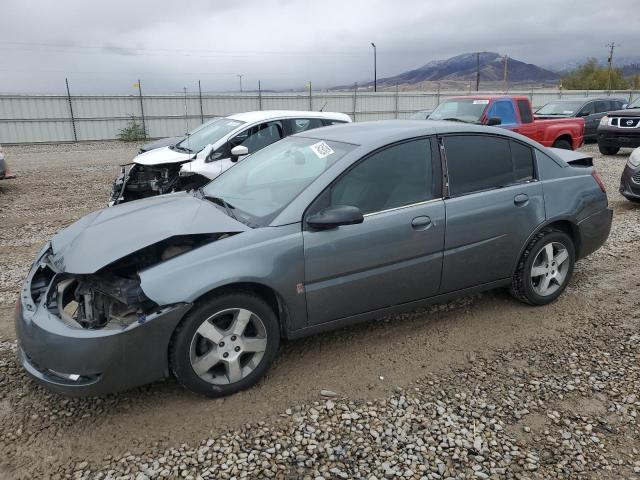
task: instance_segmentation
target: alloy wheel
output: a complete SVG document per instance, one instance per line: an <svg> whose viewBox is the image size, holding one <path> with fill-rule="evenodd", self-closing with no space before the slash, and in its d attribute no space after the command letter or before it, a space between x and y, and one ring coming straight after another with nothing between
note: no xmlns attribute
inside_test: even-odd
<svg viewBox="0 0 640 480"><path fill-rule="evenodd" d="M567 274L570 266L570 262L568 262L569 254L567 249L562 243L556 242L552 242L545 245L539 252L534 260L531 269L531 280L534 292L543 297L551 295L562 287L567 278Z"/></svg>
<svg viewBox="0 0 640 480"><path fill-rule="evenodd" d="M203 380L214 385L227 385L235 383L248 376L260 363L267 347L267 330L259 316L247 309L233 308L220 311L209 317L199 326L192 338L190 345L190 360L193 371Z"/></svg>

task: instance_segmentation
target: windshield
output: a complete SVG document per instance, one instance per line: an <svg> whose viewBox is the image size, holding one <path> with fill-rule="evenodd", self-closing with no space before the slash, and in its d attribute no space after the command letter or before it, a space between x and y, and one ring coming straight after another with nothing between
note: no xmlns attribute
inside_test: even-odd
<svg viewBox="0 0 640 480"><path fill-rule="evenodd" d="M479 122L485 109L490 102L486 99L450 99L440 104L429 116L428 120L457 120L467 122Z"/></svg>
<svg viewBox="0 0 640 480"><path fill-rule="evenodd" d="M631 102L627 108L640 108L640 97Z"/></svg>
<svg viewBox="0 0 640 480"><path fill-rule="evenodd" d="M237 128L245 122L240 121L227 118L219 118L204 124L194 130L182 141L174 147L179 150L185 150L193 153L198 152L208 145L216 142Z"/></svg>
<svg viewBox="0 0 640 480"><path fill-rule="evenodd" d="M585 102L550 102L542 107L538 110L536 112L537 115L574 115L582 106Z"/></svg>
<svg viewBox="0 0 640 480"><path fill-rule="evenodd" d="M265 226L318 177L332 165L355 147L349 144L301 137L290 137L273 144L247 157L205 186L202 191L205 197L221 199L226 203L237 219L252 226Z"/></svg>

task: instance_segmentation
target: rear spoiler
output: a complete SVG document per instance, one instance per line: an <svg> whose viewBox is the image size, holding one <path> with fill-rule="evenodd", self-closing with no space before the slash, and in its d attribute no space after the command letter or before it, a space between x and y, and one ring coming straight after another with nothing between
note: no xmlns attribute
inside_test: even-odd
<svg viewBox="0 0 640 480"><path fill-rule="evenodd" d="M555 155L565 162L571 166L576 167L593 167L593 158L589 155L585 153L581 152L555 148L549 148Z"/></svg>

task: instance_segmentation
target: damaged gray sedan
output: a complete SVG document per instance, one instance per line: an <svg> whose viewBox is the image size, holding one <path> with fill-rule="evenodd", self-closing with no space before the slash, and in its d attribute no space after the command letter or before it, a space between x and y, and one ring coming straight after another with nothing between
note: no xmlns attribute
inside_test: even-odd
<svg viewBox="0 0 640 480"><path fill-rule="evenodd" d="M291 339L491 288L508 287L515 298L532 305L548 304L563 292L573 273L574 261L598 249L608 236L612 217L604 188L588 156L549 149L507 130L447 122L391 121L329 127L289 137L260 150L201 189L131 202L93 213L58 233L39 253L27 277L15 309L19 359L29 374L47 387L66 394L99 395L149 383L173 375L186 389L208 396L225 396L257 383L275 357L282 337Z"/></svg>

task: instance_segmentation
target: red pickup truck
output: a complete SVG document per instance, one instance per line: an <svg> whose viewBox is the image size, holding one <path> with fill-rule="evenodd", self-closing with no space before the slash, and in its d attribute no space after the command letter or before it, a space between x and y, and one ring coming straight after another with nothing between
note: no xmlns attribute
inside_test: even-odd
<svg viewBox="0 0 640 480"><path fill-rule="evenodd" d="M496 95L479 95L475 96L452 97L441 103L429 116L429 120L445 120L493 125L508 129L526 136L548 147L575 149L583 145L585 123L583 118L567 118L540 120L534 118L529 98L524 96Z"/></svg>

